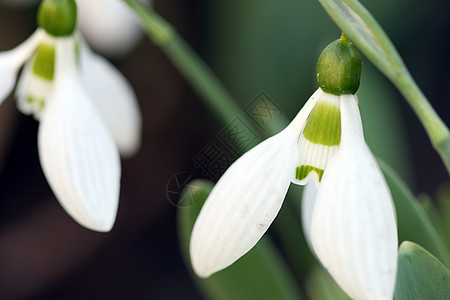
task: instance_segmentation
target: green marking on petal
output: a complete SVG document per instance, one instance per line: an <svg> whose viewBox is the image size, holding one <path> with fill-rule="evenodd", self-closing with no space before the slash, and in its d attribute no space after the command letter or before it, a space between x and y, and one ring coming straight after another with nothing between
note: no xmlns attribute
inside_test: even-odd
<svg viewBox="0 0 450 300"><path fill-rule="evenodd" d="M44 107L45 103L45 99L32 97L33 96L30 96L26 97L26 102L28 105L32 105L36 103L37 103L40 109L42 109Z"/></svg>
<svg viewBox="0 0 450 300"><path fill-rule="evenodd" d="M77 66L81 69L81 65L80 50L80 42L78 38L76 38L75 41L75 48L76 62Z"/></svg>
<svg viewBox="0 0 450 300"><path fill-rule="evenodd" d="M318 175L319 176L319 180L320 182L324 172L324 170L308 165L301 165L301 166L296 168L296 179L298 180L302 180L306 178L311 171L315 171Z"/></svg>
<svg viewBox="0 0 450 300"><path fill-rule="evenodd" d="M52 81L54 76L55 49L56 48L52 45L41 43L38 47L36 51L35 58L33 64L33 73L42 78Z"/></svg>
<svg viewBox="0 0 450 300"><path fill-rule="evenodd" d="M326 102L318 102L312 110L304 129L303 134L306 139L315 144L318 144L326 146L335 146L340 144L341 130L341 123L340 108L333 104Z"/></svg>

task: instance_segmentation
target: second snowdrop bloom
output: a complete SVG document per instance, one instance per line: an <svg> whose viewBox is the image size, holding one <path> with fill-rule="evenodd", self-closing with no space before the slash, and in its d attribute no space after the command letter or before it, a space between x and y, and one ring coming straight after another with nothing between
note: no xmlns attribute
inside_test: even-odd
<svg viewBox="0 0 450 300"><path fill-rule="evenodd" d="M396 274L397 240L395 213L390 193L378 167L364 140L357 98L355 93L359 86L361 59L353 44L343 36L340 40L333 42L322 52L318 66L319 89L314 93L288 127L278 134L266 140L246 153L233 164L220 179L206 201L195 223L191 237L190 254L193 268L200 277L206 277L230 265L252 248L266 231L278 213L291 182L302 185L309 183L303 198L303 221L305 233L318 258L346 293L356 299L392 299Z"/></svg>
<svg viewBox="0 0 450 300"><path fill-rule="evenodd" d="M0 54L0 72L3 81L0 87L0 101L4 100L13 89L18 70L26 62L17 87L16 96L19 110L26 114L33 114L40 122L38 134L38 147L41 164L48 182L58 200L69 215L82 225L95 231L110 231L115 221L119 198L121 170L119 150L122 155L130 155L137 151L140 143L141 118L134 92L124 77L108 62L91 51L80 36L74 33L76 24L76 5L74 0L46 0L41 3L38 14L39 27L29 39L14 49Z"/></svg>

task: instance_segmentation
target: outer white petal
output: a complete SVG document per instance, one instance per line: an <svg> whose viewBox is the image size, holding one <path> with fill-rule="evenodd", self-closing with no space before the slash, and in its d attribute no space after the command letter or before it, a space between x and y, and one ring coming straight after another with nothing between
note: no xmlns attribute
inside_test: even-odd
<svg viewBox="0 0 450 300"><path fill-rule="evenodd" d="M15 84L18 71L24 63L32 54L43 35L44 34L43 30L39 29L25 41L17 47L11 50L0 53L0 104L4 101L6 97L10 94Z"/></svg>
<svg viewBox="0 0 450 300"><path fill-rule="evenodd" d="M140 148L141 138L142 118L136 96L131 86L124 76L110 63L102 57L93 53L84 42L82 44L81 51L82 73L83 83L103 121L112 135L122 155L127 156L133 155Z"/></svg>
<svg viewBox="0 0 450 300"><path fill-rule="evenodd" d="M338 283L349 296L355 299L392 299L396 276L397 254L397 231L395 217L395 211L389 190L383 177L370 151L364 141L360 116L355 96L351 95L341 96L342 130L341 143L337 154L329 163L321 182L315 204L311 229L311 237L315 252L323 264Z"/></svg>
<svg viewBox="0 0 450 300"><path fill-rule="evenodd" d="M217 183L204 205L197 219L192 232L190 247L190 253L192 265L196 273L201 277L206 277L230 265L253 247L266 231L279 211L291 181L295 175L295 164L298 158L297 141L303 125L316 100L313 96L289 126L279 134L261 143L249 151L236 161L226 172Z"/></svg>
<svg viewBox="0 0 450 300"><path fill-rule="evenodd" d="M73 40L60 38L56 46L56 60L55 87L54 92L47 102L42 116L38 134L38 142L41 165L48 181L57 198L67 213L83 226L96 231L110 231L116 218L119 195L121 167L119 153L113 140L87 96L83 91L76 72Z"/></svg>
<svg viewBox="0 0 450 300"><path fill-rule="evenodd" d="M127 54L135 46L142 36L142 32L135 14L131 12L129 7L122 0L77 0L78 8L78 22L83 34L96 51L109 56L119 56ZM142 1L147 3L150 1Z"/></svg>
<svg viewBox="0 0 450 300"><path fill-rule="evenodd" d="M312 216L318 190L314 182L310 181L305 186L303 191L302 200L302 225L305 237L308 244L313 251L310 233L311 230Z"/></svg>

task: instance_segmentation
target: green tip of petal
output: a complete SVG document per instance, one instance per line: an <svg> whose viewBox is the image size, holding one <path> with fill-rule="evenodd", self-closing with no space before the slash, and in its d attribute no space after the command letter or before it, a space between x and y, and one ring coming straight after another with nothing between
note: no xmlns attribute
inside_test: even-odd
<svg viewBox="0 0 450 300"><path fill-rule="evenodd" d="M319 178L319 182L321 181L324 171L325 170L321 169L308 165L301 165L301 166L296 168L296 178L297 180L301 180L305 179L308 175L309 173L313 171L317 173Z"/></svg>
<svg viewBox="0 0 450 300"><path fill-rule="evenodd" d="M340 39L331 43L324 49L319 58L317 69L317 80L319 85L325 92L337 95L348 94L354 94L359 89L361 70L361 57L355 46L353 44L344 34Z"/></svg>
<svg viewBox="0 0 450 300"><path fill-rule="evenodd" d="M64 36L68 36L72 35L74 31L76 26L77 16L77 8L76 4L74 0L45 0L41 2L38 12L37 21L39 26L43 28L45 31L51 35L59 37Z"/></svg>

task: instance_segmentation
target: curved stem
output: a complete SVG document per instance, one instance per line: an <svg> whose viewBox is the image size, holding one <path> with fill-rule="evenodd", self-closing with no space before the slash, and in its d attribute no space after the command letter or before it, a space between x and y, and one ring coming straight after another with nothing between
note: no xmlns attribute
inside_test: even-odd
<svg viewBox="0 0 450 300"><path fill-rule="evenodd" d="M318 0L328 14L333 20L367 58L386 76L390 79L403 95L416 114L426 131L434 147L440 155L449 173L450 173L450 134L448 128L430 104L413 79L391 41L387 35L376 20L364 6L357 0Z"/></svg>
<svg viewBox="0 0 450 300"><path fill-rule="evenodd" d="M210 69L186 43L177 33L172 26L151 9L148 8L138 1L134 0L124 0L136 13L139 17L141 22L149 37L154 43L162 49L201 97L206 104L216 113L217 113L224 123L228 124L237 117L242 115L242 111L233 98L227 91L222 84Z"/></svg>

